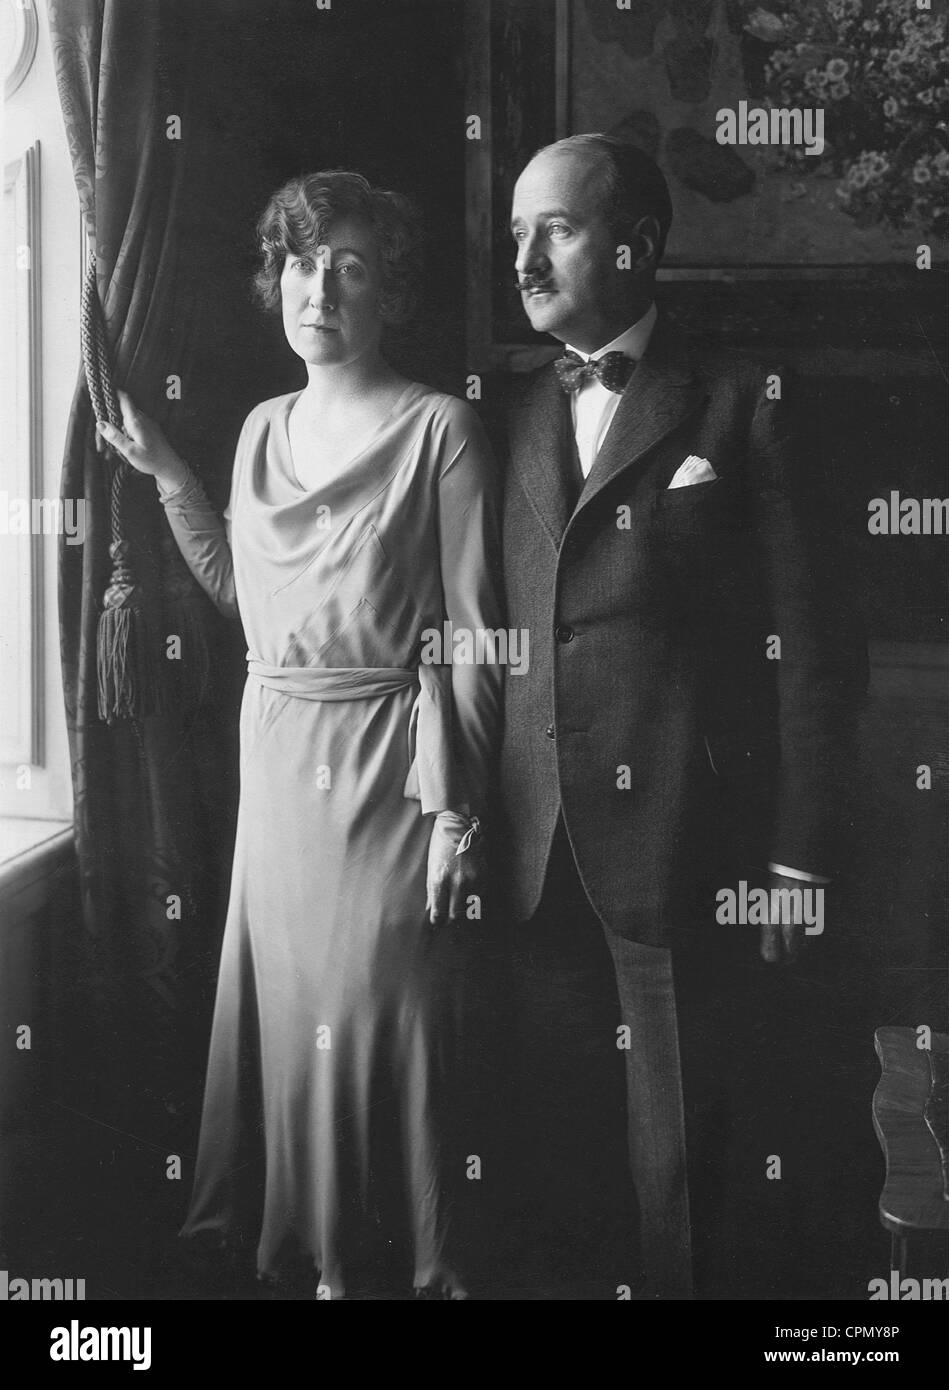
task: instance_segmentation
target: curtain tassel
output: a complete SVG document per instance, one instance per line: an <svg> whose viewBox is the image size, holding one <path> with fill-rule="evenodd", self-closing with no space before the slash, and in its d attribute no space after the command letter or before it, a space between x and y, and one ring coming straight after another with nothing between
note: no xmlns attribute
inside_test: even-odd
<svg viewBox="0 0 949 1390"><path fill-rule="evenodd" d="M99 617L97 629L98 716L110 724L123 719L138 719L161 710L162 671L156 660L155 634L150 633L139 589L128 564L128 542L121 541L112 543L109 551L113 564L112 576L103 598L104 607Z"/></svg>
<svg viewBox="0 0 949 1390"><path fill-rule="evenodd" d="M97 627L97 672L99 717L111 724L122 719L137 719L162 710L162 671L158 663L155 634L150 634L140 588L134 574L130 545L123 535L124 486L130 470L128 463L105 445L104 452L112 462L110 489L110 557L112 569ZM90 252L83 285L80 331L85 376L96 420L122 427L123 421L112 383L110 357L98 290L95 252Z"/></svg>

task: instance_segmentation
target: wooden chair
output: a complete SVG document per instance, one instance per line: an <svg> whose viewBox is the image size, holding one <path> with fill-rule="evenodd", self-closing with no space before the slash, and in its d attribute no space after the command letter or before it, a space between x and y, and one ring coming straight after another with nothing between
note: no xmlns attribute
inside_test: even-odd
<svg viewBox="0 0 949 1390"><path fill-rule="evenodd" d="M886 1178L879 1204L881 1223L891 1236L891 1268L905 1277L911 1239L915 1236L949 1236L949 1193L945 1159L949 1116L942 1110L939 1095L933 1092L933 1077L949 1066L949 1034L932 1033L931 1050L939 1059L932 1065L930 1052L918 1046L917 1031L909 1027L883 1027L875 1032L875 1046L883 1072L873 1098L873 1122L886 1160ZM931 1127L942 1137L943 1153Z"/></svg>

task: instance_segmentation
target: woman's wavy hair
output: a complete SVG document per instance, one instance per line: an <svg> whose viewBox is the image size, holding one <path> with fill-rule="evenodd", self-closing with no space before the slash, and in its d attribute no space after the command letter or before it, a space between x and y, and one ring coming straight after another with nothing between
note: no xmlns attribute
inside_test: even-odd
<svg viewBox="0 0 949 1390"><path fill-rule="evenodd" d="M420 223L413 205L399 193L375 188L359 173L336 169L313 173L292 179L272 196L257 225L260 265L253 282L256 300L265 310L276 311L281 305L280 279L287 255L306 256L325 241L331 223L348 215L361 218L371 225L379 245L382 270L382 289L378 311L386 324L404 324L414 313L420 269Z"/></svg>

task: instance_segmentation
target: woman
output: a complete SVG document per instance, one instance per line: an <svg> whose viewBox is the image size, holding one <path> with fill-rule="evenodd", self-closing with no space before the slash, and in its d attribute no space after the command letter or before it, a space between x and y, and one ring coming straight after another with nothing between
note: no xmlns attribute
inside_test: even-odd
<svg viewBox="0 0 949 1390"><path fill-rule="evenodd" d="M258 1275L274 1278L303 1264L316 1270L320 1296L336 1298L371 1284L379 1248L409 1234L414 1288L428 1297L467 1297L449 1220L458 1167L445 1138L444 1102L450 1078L452 946L480 895L480 825L496 734L500 673L495 665L435 666L420 661L424 629L499 627L500 606L489 558L496 543L491 454L477 419L466 404L399 376L380 353L383 329L406 316L411 290L415 235L403 200L353 173L334 171L295 179L274 195L258 226L262 261L256 284L265 307L281 307L287 340L307 366L306 388L259 404L244 422L224 524L159 429L123 397L124 432L104 426L103 436L138 469L155 476L170 525L192 571L223 612L240 614L250 651L241 718L241 791L231 893L217 992L196 1175L185 1235L210 1232L231 1244L256 1239ZM266 1173L262 1209L249 1207L246 1176L261 1139Z"/></svg>

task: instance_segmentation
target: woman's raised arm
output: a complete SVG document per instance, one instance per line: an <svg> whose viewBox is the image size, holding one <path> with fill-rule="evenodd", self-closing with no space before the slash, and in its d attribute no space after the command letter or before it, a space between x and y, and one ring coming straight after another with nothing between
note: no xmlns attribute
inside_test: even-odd
<svg viewBox="0 0 949 1390"><path fill-rule="evenodd" d="M172 448L160 427L138 409L127 394L119 391L125 431L109 425L98 425L100 435L137 471L154 477L167 519L180 551L194 577L218 609L227 617L238 618L232 556L225 521L208 500L201 482Z"/></svg>

